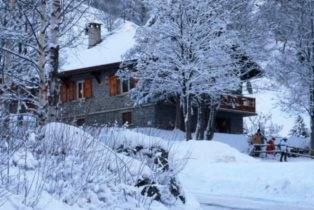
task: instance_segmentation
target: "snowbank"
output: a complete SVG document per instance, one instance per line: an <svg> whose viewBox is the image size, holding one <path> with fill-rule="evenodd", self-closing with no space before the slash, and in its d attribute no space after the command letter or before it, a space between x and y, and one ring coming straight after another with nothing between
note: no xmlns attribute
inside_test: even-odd
<svg viewBox="0 0 314 210"><path fill-rule="evenodd" d="M180 174L180 179L184 187L193 193L201 203L207 203L210 196L220 196L221 198L231 196L256 199L267 199L278 202L284 202L299 206L314 206L314 173L310 170L314 168L314 161L281 163L279 162L266 162L260 161L241 153L235 149L225 144L218 142L193 141L187 142L178 142L178 154L183 155L189 150L190 156L186 166Z"/></svg>
<svg viewBox="0 0 314 210"><path fill-rule="evenodd" d="M38 204L35 208L36 210L63 210L83 210L83 209L76 206L70 206L54 198L50 195L47 193L43 193ZM24 210L33 210L34 208L28 207L23 204L22 203L23 197L19 196L12 195L6 199L8 200L0 206L0 210L15 210L19 209Z"/></svg>
<svg viewBox="0 0 314 210"><path fill-rule="evenodd" d="M214 137L212 141L215 141L224 143L234 148L243 153L248 153L249 149L250 149L249 140L249 136L245 134L235 134L219 133L215 133ZM185 141L185 133L180 130L165 130L154 128L135 128L134 131L147 135L155 137L159 137L159 138L168 140L169 142L174 141ZM309 138L293 137L289 137L287 142L289 146L301 148L308 148L310 144L310 142ZM280 142L281 138L277 138L276 143L277 144L281 143Z"/></svg>
<svg viewBox="0 0 314 210"><path fill-rule="evenodd" d="M206 166L211 163L238 163L243 162L247 163L252 162L258 162L258 160L246 155L241 153L237 150L224 143L212 141L198 141L192 140L194 141L182 142L178 142L176 145L176 154L183 158L186 154L190 154L188 163L184 170L199 168L203 168L207 170Z"/></svg>
<svg viewBox="0 0 314 210"><path fill-rule="evenodd" d="M227 144L232 147L237 149L239 151L245 153L248 151L249 147L248 140L248 136L244 134L231 134L219 133L215 133L213 140L214 141L221 142ZM180 130L165 130L154 128L135 128L134 131L147 135L155 137L159 137L159 138L168 140L169 142L174 141L185 141L185 133Z"/></svg>
<svg viewBox="0 0 314 210"><path fill-rule="evenodd" d="M283 163L277 162L266 162L255 159L245 154L239 152L239 148L244 147L247 143L247 137L243 135L215 134L215 141L183 141L184 135L179 131L163 131L156 129L139 129L140 132L165 138L169 137L168 141L174 142L176 157L188 159L186 165L179 175L181 182L185 188L195 196L204 208L215 209L215 205L220 208L267 209L313 209L314 203L314 174L312 169L314 168L314 161L309 160L303 161ZM292 138L288 140L292 146L305 146L308 141L297 138Z"/></svg>

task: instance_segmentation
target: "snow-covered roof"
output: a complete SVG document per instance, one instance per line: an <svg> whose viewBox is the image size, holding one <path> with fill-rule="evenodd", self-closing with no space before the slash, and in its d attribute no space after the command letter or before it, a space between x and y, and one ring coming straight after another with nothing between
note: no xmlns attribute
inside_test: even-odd
<svg viewBox="0 0 314 210"><path fill-rule="evenodd" d="M60 72L61 72L98 66L121 62L124 54L130 49L134 46L135 42L134 35L138 26L132 22L119 20L116 23L116 27L113 31L109 32L103 27L102 30L102 42L93 47L88 48L88 36L83 34L80 35L84 37L80 44L75 47L63 49L61 52L63 59L60 68Z"/></svg>

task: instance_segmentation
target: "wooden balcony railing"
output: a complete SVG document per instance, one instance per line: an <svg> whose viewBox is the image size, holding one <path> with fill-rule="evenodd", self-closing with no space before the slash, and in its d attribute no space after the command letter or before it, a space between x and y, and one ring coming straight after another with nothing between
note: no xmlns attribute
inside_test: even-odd
<svg viewBox="0 0 314 210"><path fill-rule="evenodd" d="M220 106L221 109L226 109L236 111L245 112L256 113L255 98L252 98L240 96L222 96L222 100Z"/></svg>

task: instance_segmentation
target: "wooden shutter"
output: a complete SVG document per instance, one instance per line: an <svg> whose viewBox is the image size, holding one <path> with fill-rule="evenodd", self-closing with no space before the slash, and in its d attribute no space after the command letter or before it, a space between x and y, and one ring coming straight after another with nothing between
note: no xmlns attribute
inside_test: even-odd
<svg viewBox="0 0 314 210"><path fill-rule="evenodd" d="M115 75L116 81L116 95L119 95L121 92L121 84L119 83L121 83L120 79L116 76Z"/></svg>
<svg viewBox="0 0 314 210"><path fill-rule="evenodd" d="M67 89L65 85L65 84L62 83L60 86L60 101L63 103L67 101Z"/></svg>
<svg viewBox="0 0 314 210"><path fill-rule="evenodd" d="M108 86L109 90L109 94L110 96L114 96L114 76L110 75L112 76L109 76L109 88Z"/></svg>
<svg viewBox="0 0 314 210"><path fill-rule="evenodd" d="M68 83L67 94L67 100L70 101L75 100L76 96L76 90L75 85L76 87L75 82L70 82Z"/></svg>
<svg viewBox="0 0 314 210"><path fill-rule="evenodd" d="M109 95L111 96L115 96L119 94L120 94L120 82L117 76L112 75L110 76L109 77Z"/></svg>
<svg viewBox="0 0 314 210"><path fill-rule="evenodd" d="M86 99L87 98L91 98L92 96L92 79L86 79L84 82L83 89L84 87L83 94Z"/></svg>

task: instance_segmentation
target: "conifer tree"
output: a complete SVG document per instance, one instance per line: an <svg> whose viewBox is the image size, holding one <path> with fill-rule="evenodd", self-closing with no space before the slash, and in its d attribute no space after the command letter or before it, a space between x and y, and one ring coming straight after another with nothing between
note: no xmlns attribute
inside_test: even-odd
<svg viewBox="0 0 314 210"><path fill-rule="evenodd" d="M291 130L290 133L291 136L300 137L306 138L309 137L309 133L308 129L305 124L303 119L299 114L296 119L295 124Z"/></svg>

